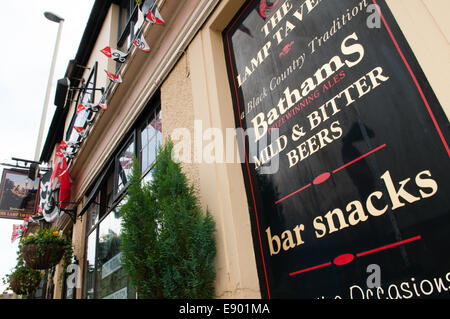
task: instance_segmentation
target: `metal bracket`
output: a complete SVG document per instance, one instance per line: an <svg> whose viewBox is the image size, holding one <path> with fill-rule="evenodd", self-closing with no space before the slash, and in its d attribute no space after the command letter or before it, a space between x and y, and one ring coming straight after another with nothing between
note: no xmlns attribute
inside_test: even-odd
<svg viewBox="0 0 450 319"><path fill-rule="evenodd" d="M67 214L71 219L71 220L75 225L77 217L76 207L75 209L62 209L60 205L61 203L62 202L57 202L57 204L59 208L60 212ZM73 204L77 205L80 203L76 202L63 202L66 204Z"/></svg>
<svg viewBox="0 0 450 319"><path fill-rule="evenodd" d="M70 210L64 209L60 209L61 212L67 214L71 219L74 225L76 223L77 215L76 210Z"/></svg>
<svg viewBox="0 0 450 319"><path fill-rule="evenodd" d="M90 90L101 91L102 94L104 94L105 89L104 87L100 88L91 88L83 87L85 88L70 87L69 90L74 91L80 91L78 90L85 91Z"/></svg>

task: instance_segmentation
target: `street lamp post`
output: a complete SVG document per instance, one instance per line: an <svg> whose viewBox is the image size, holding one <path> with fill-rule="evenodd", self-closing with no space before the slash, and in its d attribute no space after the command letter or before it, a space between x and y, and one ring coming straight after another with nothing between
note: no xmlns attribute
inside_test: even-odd
<svg viewBox="0 0 450 319"><path fill-rule="evenodd" d="M64 19L51 12L45 12L44 15L49 21L55 22L59 24L57 36L54 51L48 80L47 87L41 119L39 130L37 143L35 152L35 156L34 160L39 162L40 153L42 144L43 132L45 124L47 113L48 105L50 94L52 81L58 52L59 45Z"/></svg>

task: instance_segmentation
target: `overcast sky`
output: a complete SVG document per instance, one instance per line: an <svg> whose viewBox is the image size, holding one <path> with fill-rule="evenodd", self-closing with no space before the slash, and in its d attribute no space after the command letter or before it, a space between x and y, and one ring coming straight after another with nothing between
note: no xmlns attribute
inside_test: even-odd
<svg viewBox="0 0 450 319"><path fill-rule="evenodd" d="M47 131L55 109L54 102L54 90L58 79L63 78L69 61L75 57L78 47L93 5L94 0L65 1L57 0L24 0L20 1L4 1L0 15L0 30L2 30L2 40L0 46L0 51L2 55L0 70L0 162L11 162L11 157L33 160L50 68L58 28L58 24L47 20L42 14L46 11L50 11L65 19L62 34L52 86L44 135L44 142L47 135ZM12 224L22 224L21 220L0 219L0 294L5 288L1 279L15 267L16 260L17 241L11 245ZM0 167L0 175L4 167Z"/></svg>

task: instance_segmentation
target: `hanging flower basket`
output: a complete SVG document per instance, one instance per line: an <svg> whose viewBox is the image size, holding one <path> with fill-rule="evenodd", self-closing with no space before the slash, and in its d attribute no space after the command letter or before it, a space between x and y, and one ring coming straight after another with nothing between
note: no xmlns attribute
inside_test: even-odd
<svg viewBox="0 0 450 319"><path fill-rule="evenodd" d="M58 264L64 254L64 246L60 244L30 244L22 246L22 254L27 266L33 269L47 269L52 267Z"/></svg>
<svg viewBox="0 0 450 319"><path fill-rule="evenodd" d="M11 274L6 275L3 279L3 283L8 285L9 289L10 289L18 295L29 295L36 291L39 286L40 282L42 278L42 272L38 271L25 266L24 262L19 251L20 258L18 259L18 263Z"/></svg>
<svg viewBox="0 0 450 319"><path fill-rule="evenodd" d="M11 277L10 280L10 287L12 291L18 295L22 295L26 293L21 289L21 286L20 279L16 277Z"/></svg>
<svg viewBox="0 0 450 319"><path fill-rule="evenodd" d="M39 229L37 233L29 235L28 237L23 239L21 251L27 266L33 269L48 269L58 264L63 257L64 257L66 264L66 259L70 260L72 253L72 248L70 239L65 239L59 231L52 229Z"/></svg>
<svg viewBox="0 0 450 319"><path fill-rule="evenodd" d="M31 273L26 276L19 277L21 276L12 275L9 279L9 287L10 287L12 291L18 295L28 295L34 292L39 286L41 279L39 273L35 274ZM30 271L34 271L32 270L30 269Z"/></svg>

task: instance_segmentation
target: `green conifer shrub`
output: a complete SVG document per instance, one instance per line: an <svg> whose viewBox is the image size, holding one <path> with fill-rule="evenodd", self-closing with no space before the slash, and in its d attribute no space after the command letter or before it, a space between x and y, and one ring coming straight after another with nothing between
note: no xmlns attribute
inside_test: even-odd
<svg viewBox="0 0 450 319"><path fill-rule="evenodd" d="M212 298L214 294L214 288L215 272L213 262L216 252L214 233L215 229L215 223L208 211L204 214L199 205L192 186L189 186L188 181L181 169L180 164L173 161L171 155L174 144L169 140L162 149L153 170L153 179L151 183L142 185L141 180L141 172L138 161L134 159L133 171L130 181L127 201L120 209L122 221L121 249L123 253L122 258L123 267L130 277L132 283L137 289L139 298Z"/></svg>

